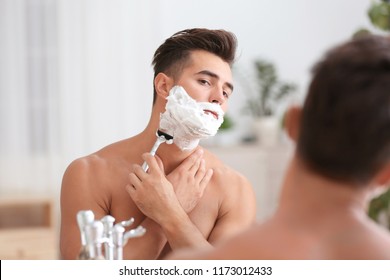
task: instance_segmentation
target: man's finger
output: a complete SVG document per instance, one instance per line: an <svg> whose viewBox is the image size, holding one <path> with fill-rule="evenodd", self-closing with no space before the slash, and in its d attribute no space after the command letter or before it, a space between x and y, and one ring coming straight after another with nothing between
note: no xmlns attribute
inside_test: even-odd
<svg viewBox="0 0 390 280"><path fill-rule="evenodd" d="M135 187L133 185L129 184L128 183L125 187L126 191L131 195L136 191Z"/></svg>
<svg viewBox="0 0 390 280"><path fill-rule="evenodd" d="M165 174L164 166L162 161L160 157L156 155L155 154L155 158L161 171Z"/></svg>
<svg viewBox="0 0 390 280"><path fill-rule="evenodd" d="M134 173L130 173L128 176L129 181L130 183L133 187L135 190L139 185L140 187L141 182L140 178Z"/></svg>
<svg viewBox="0 0 390 280"><path fill-rule="evenodd" d="M190 169L195 166L194 165L197 165L198 167L199 161L199 157L200 159L203 155L203 149L199 148L196 150L188 157L177 167L186 171L196 172L197 168L196 166L195 167L195 169Z"/></svg>
<svg viewBox="0 0 390 280"><path fill-rule="evenodd" d="M196 182L200 182L205 175L206 172L205 161L206 160L202 159L200 161L199 159L199 164L194 177L195 177Z"/></svg>
<svg viewBox="0 0 390 280"><path fill-rule="evenodd" d="M208 184L212 177L213 173L213 169L208 169L205 175L200 182L200 185L199 183L201 190L202 194L204 190Z"/></svg>
<svg viewBox="0 0 390 280"><path fill-rule="evenodd" d="M137 164L133 164L133 174L135 174L135 176L139 178L140 181L143 181L145 178L147 174L140 165Z"/></svg>
<svg viewBox="0 0 390 280"><path fill-rule="evenodd" d="M149 173L156 172L157 172L161 173L161 169L155 157L149 153L144 153L142 156L146 163L148 164L149 168Z"/></svg>

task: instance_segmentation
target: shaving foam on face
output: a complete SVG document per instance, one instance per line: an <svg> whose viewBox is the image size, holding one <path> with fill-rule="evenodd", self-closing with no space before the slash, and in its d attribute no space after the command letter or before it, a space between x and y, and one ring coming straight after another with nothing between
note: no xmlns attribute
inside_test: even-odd
<svg viewBox="0 0 390 280"><path fill-rule="evenodd" d="M168 134L173 135L173 142L182 150L193 150L199 143L200 139L204 139L215 135L223 121L224 112L219 104L206 102L197 102L189 96L182 86L174 86L170 91L169 95L167 98L166 111L160 115L160 129Z"/></svg>

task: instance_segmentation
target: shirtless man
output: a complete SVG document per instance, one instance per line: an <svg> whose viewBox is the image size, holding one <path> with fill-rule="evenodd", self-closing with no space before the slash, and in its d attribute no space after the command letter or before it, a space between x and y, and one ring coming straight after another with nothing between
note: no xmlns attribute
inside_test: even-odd
<svg viewBox="0 0 390 280"><path fill-rule="evenodd" d="M69 259L76 259L80 250L80 232L75 218L79 210L93 210L96 220L111 214L118 222L134 217L136 222L132 227L142 225L146 230L145 236L130 240L124 249L124 259L158 259L163 257L169 252L178 248L207 246L232 236L253 223L255 219L255 196L249 181L235 171L226 166L212 154L198 145L200 139L174 135L174 141L185 140L180 147L174 144L161 144L155 157L148 153L156 140L156 133L160 125L160 115L165 111L168 97L177 86L188 93L189 98L205 104L213 104L224 111L203 110L201 116L208 114L219 121L227 107L227 102L233 90L231 67L235 56L236 40L234 34L221 30L192 29L179 32L166 40L155 52L153 63L155 72L154 81L154 98L151 118L145 130L138 135L110 145L90 155L76 160L71 163L64 174L61 193L61 222L60 247L62 258ZM141 166L145 160L149 167L147 174Z"/></svg>
<svg viewBox="0 0 390 280"><path fill-rule="evenodd" d="M324 58L314 69L314 74L303 109L291 107L286 122L288 134L297 142L297 148L283 182L279 205L275 214L267 221L226 242L217 245L215 250L206 250L195 253L183 252L171 257L189 259L390 259L390 233L370 219L366 213L368 203L373 190L380 186L389 186L390 180L390 37L370 36L346 43L333 49Z"/></svg>

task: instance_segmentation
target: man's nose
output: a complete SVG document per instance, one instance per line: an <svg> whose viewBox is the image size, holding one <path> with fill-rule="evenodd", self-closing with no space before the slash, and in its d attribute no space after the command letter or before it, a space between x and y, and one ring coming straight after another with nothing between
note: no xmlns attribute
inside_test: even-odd
<svg viewBox="0 0 390 280"><path fill-rule="evenodd" d="M223 93L223 89L221 88L216 88L212 93L210 97L210 102L212 103L216 103L220 105L221 105L225 102L225 98Z"/></svg>

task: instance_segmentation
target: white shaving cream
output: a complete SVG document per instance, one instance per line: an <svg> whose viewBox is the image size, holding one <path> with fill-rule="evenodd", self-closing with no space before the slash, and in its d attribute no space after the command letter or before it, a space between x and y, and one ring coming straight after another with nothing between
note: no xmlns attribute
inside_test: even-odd
<svg viewBox="0 0 390 280"><path fill-rule="evenodd" d="M199 143L200 139L204 139L215 135L223 121L223 117L224 113L219 104L207 102L197 102L189 96L182 86L174 86L170 91L169 95L167 98L166 111L160 115L160 129L168 134L173 135L173 142L182 150L193 150ZM213 112L215 114L206 113L205 110Z"/></svg>

